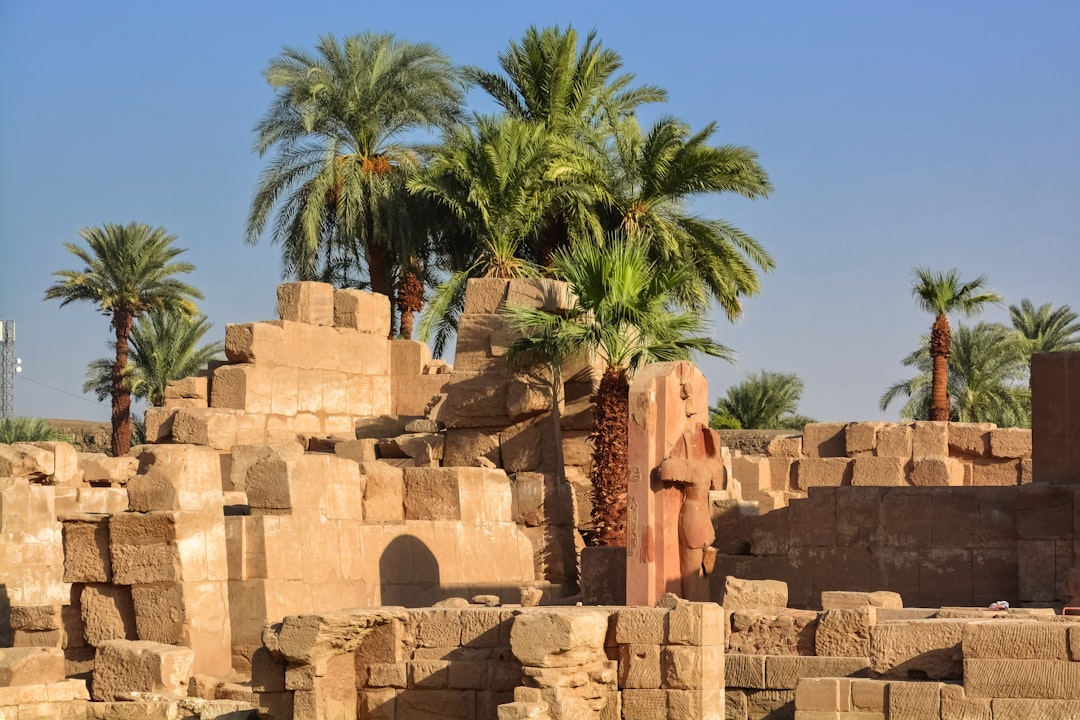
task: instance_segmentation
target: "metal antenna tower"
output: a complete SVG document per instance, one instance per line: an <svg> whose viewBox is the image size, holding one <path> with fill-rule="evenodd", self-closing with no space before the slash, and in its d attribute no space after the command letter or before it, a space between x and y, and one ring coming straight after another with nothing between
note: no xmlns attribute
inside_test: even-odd
<svg viewBox="0 0 1080 720"><path fill-rule="evenodd" d="M0 320L0 419L7 419L14 416L13 388L15 375L18 369L14 351L15 335L15 322L11 320Z"/></svg>

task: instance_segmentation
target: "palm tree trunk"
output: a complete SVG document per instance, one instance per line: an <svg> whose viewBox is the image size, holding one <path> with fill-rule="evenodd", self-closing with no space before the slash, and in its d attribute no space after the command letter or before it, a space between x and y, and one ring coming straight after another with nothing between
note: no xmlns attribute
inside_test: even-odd
<svg viewBox="0 0 1080 720"><path fill-rule="evenodd" d="M628 470L628 429L629 383L626 367L608 367L604 372L597 391L593 397L594 409L593 429L590 435L594 447L592 476L593 490L593 519L597 544L607 546L625 546L625 532Z"/></svg>
<svg viewBox="0 0 1080 720"><path fill-rule="evenodd" d="M117 457L125 455L130 448L131 434L131 423L130 410L131 400L130 393L125 384L123 372L128 363L129 349L129 339L132 328L134 316L130 311L116 311L113 317L115 336L116 355L111 374L111 395L112 399L111 412L112 434L111 442L113 455Z"/></svg>
<svg viewBox="0 0 1080 720"><path fill-rule="evenodd" d="M948 359L951 353L951 330L947 318L944 314L939 314L935 320L930 337L929 350L933 361L932 372L932 390L930 414L930 421L949 421L948 374Z"/></svg>
<svg viewBox="0 0 1080 720"><path fill-rule="evenodd" d="M412 339L415 313L422 310L424 301L424 285L413 272L405 272L399 287L396 301L400 316L400 331L399 336L406 339Z"/></svg>

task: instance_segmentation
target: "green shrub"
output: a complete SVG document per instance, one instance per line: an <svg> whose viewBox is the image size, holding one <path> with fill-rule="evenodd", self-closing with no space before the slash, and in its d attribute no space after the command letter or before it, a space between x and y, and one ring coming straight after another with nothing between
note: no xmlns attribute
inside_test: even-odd
<svg viewBox="0 0 1080 720"><path fill-rule="evenodd" d="M15 417L7 419L0 420L0 443L7 444L26 442L49 441L60 441L73 443L75 439L71 434L58 429L42 418Z"/></svg>

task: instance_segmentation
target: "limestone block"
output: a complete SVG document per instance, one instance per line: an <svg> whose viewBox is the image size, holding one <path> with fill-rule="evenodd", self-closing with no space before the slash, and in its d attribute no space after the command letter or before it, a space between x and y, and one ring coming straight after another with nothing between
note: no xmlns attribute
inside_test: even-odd
<svg viewBox="0 0 1080 720"><path fill-rule="evenodd" d="M877 436L877 442L876 455L880 457L898 457L906 460L912 458L912 426L908 424L890 424L880 429Z"/></svg>
<svg viewBox="0 0 1080 720"><path fill-rule="evenodd" d="M772 655L808 655L814 652L816 631L818 623L818 613L814 611L790 609L778 607L772 608L760 606L732 611L731 616L731 633L728 639L728 648L731 652Z"/></svg>
<svg viewBox="0 0 1080 720"><path fill-rule="evenodd" d="M807 457L798 461L796 472L796 479L798 488L804 491L811 487L835 487L852 484L853 460L845 457Z"/></svg>
<svg viewBox="0 0 1080 720"><path fill-rule="evenodd" d="M936 456L932 457L914 457L909 477L912 485L921 486L962 486L964 482L964 464L956 459L945 456Z"/></svg>
<svg viewBox="0 0 1080 720"><path fill-rule="evenodd" d="M1069 660L1068 635L1070 628L1064 623L986 621L968 623L963 630L963 659L994 659Z"/></svg>
<svg viewBox="0 0 1080 720"><path fill-rule="evenodd" d="M78 454L73 445L67 442L45 441L34 442L35 446L53 455L53 470L51 482L55 484L70 484L78 482L79 474Z"/></svg>
<svg viewBox="0 0 1080 720"><path fill-rule="evenodd" d="M766 655L729 653L725 658L725 685L730 688L740 688L765 689Z"/></svg>
<svg viewBox="0 0 1080 720"><path fill-rule="evenodd" d="M809 423L803 428L802 451L804 458L837 458L846 456L845 423Z"/></svg>
<svg viewBox="0 0 1080 720"><path fill-rule="evenodd" d="M725 580L723 600L723 606L728 612L744 608L754 608L760 606L786 607L788 598L788 588L785 582L774 580L750 580L727 576Z"/></svg>
<svg viewBox="0 0 1080 720"><path fill-rule="evenodd" d="M965 659L963 665L964 688L967 696L979 698L1020 698L1080 700L1080 663L1056 660L1006 659Z"/></svg>
<svg viewBox="0 0 1080 720"><path fill-rule="evenodd" d="M152 407L147 409L144 418L145 437L147 443L158 443L171 441L174 421L178 408Z"/></svg>
<svg viewBox="0 0 1080 720"><path fill-rule="evenodd" d="M365 522L403 522L405 518L404 512L404 475L403 470L383 462L375 461L361 463L361 471L366 478L363 505L363 514Z"/></svg>
<svg viewBox="0 0 1080 720"><path fill-rule="evenodd" d="M919 720L940 717L940 704L941 684L924 682L893 682L889 684L888 701L888 713L887 717L891 720Z"/></svg>
<svg viewBox="0 0 1080 720"><path fill-rule="evenodd" d="M838 713L851 711L851 695L850 691L852 680L848 678L800 678L796 687L795 704L799 711L812 711Z"/></svg>
<svg viewBox="0 0 1080 720"><path fill-rule="evenodd" d="M204 447L177 445L145 446L136 453L141 472L129 484L132 508L141 512L156 510L205 510L219 512L222 504L222 468L220 454ZM135 494L141 498L138 503L134 498ZM149 486L144 493L143 482ZM135 485L139 485L139 491L135 491Z"/></svg>
<svg viewBox="0 0 1080 720"><path fill-rule="evenodd" d="M669 610L667 621L667 643L674 645L692 645L704 647L725 647L727 638L725 629L726 621L723 607L713 603L690 602L682 600L669 604L662 599L662 606Z"/></svg>
<svg viewBox="0 0 1080 720"><path fill-rule="evenodd" d="M852 609L833 609L824 611L820 617L815 635L816 655L821 656L844 657L870 657L870 629L876 620L875 608L863 607Z"/></svg>
<svg viewBox="0 0 1080 720"><path fill-rule="evenodd" d="M406 621L407 613L401 608L368 609L285 617L281 623L267 626L263 634L264 644L273 655L295 664L318 665L336 656L349 654L361 645L365 637L378 627L396 621Z"/></svg>
<svg viewBox="0 0 1080 720"><path fill-rule="evenodd" d="M500 431L495 429L490 430L478 428L462 428L446 430L443 463L445 467L460 466L475 466L477 459L483 457L499 467L503 467L500 444Z"/></svg>
<svg viewBox="0 0 1080 720"><path fill-rule="evenodd" d="M10 615L8 619L12 630L21 631L51 631L63 628L60 605L43 605L41 606L17 606L9 608Z"/></svg>
<svg viewBox="0 0 1080 720"><path fill-rule="evenodd" d="M230 409L220 409L216 408L180 408L176 410L172 428L172 436L175 443L205 446L220 450L227 450L237 443L238 410Z"/></svg>
<svg viewBox="0 0 1080 720"><path fill-rule="evenodd" d="M608 626L608 613L604 611L578 608L560 609L543 609L537 608L515 618L510 634L511 648L516 658L526 667L553 668L578 666L605 659L604 644Z"/></svg>
<svg viewBox="0 0 1080 720"><path fill-rule="evenodd" d="M959 678L963 676L961 646L965 622L946 619L939 620L935 619L882 623L879 618L879 623L870 627L871 645L871 657L874 671L883 676L895 678L920 677L934 680Z"/></svg>
<svg viewBox="0 0 1080 720"><path fill-rule="evenodd" d="M848 457L857 457L873 455L876 449L878 432L887 424L883 422L856 422L845 426L845 449Z"/></svg>
<svg viewBox="0 0 1080 720"><path fill-rule="evenodd" d="M994 458L1011 459L1030 458L1032 450L1031 430L1022 428L996 428L990 431L990 453Z"/></svg>
<svg viewBox="0 0 1080 720"><path fill-rule="evenodd" d="M899 593L888 591L860 592L850 591L822 591L821 596L821 605L823 610L840 609L855 609L864 607L885 608L903 608L902 598Z"/></svg>
<svg viewBox="0 0 1080 720"><path fill-rule="evenodd" d="M962 685L942 684L940 693L941 711L941 717L947 720L992 720L990 699L967 698Z"/></svg>
<svg viewBox="0 0 1080 720"><path fill-rule="evenodd" d="M855 678L868 677L870 672L870 663L867 658L796 656L766 656L766 689L796 690L800 678L808 677Z"/></svg>
<svg viewBox="0 0 1080 720"><path fill-rule="evenodd" d="M515 372L507 391L507 415L511 422L517 423L542 414L546 415L551 410L551 393L552 379L550 370L545 366L540 366L524 371Z"/></svg>
<svg viewBox="0 0 1080 720"><path fill-rule="evenodd" d="M188 618L181 584L156 584L154 585L135 585L130 588L131 601L134 607L134 618L138 633L138 638L166 644L181 644L185 638L185 622Z"/></svg>
<svg viewBox="0 0 1080 720"><path fill-rule="evenodd" d="M697 690L723 687L725 678L724 665L724 650L721 646L701 647L679 646L669 645L661 648L661 664L662 686L667 689Z"/></svg>
<svg viewBox="0 0 1080 720"><path fill-rule="evenodd" d="M279 317L283 320L292 321L315 325L334 325L336 305L336 294L332 285L326 283L310 282L280 283L277 289L277 306Z"/></svg>
<svg viewBox="0 0 1080 720"><path fill-rule="evenodd" d="M460 371L456 368L445 388L447 399L440 408L437 419L448 428L485 428L504 427L510 423L507 413L507 401L512 375L509 371L490 369L483 372L471 371Z"/></svg>
<svg viewBox="0 0 1080 720"><path fill-rule="evenodd" d="M126 586L99 584L89 584L83 588L80 598L80 603L84 637L91 646L98 647L107 641L121 639L137 639L135 616L130 589Z"/></svg>
<svg viewBox="0 0 1080 720"><path fill-rule="evenodd" d="M917 421L912 424L912 455L916 457L949 456L949 423L942 421Z"/></svg>
<svg viewBox="0 0 1080 720"><path fill-rule="evenodd" d="M165 399L194 399L206 401L209 397L209 386L208 377L204 376L186 377L166 383L165 394Z"/></svg>
<svg viewBox="0 0 1080 720"><path fill-rule="evenodd" d="M32 482L53 485L59 482L54 478L55 466L55 454L50 450L31 443L14 443L9 446L9 450L14 452L17 459L7 474L14 477L25 477Z"/></svg>
<svg viewBox="0 0 1080 720"><path fill-rule="evenodd" d="M748 456L740 455L733 458L732 463L732 473L735 479L739 481L744 493L757 493L774 489L772 485L772 478L769 458L761 456Z"/></svg>
<svg viewBox="0 0 1080 720"><path fill-rule="evenodd" d="M284 363L285 333L281 322L255 322L240 324L227 324L225 336L225 354L230 363L258 363L262 368ZM213 397L211 393L210 401L213 406Z"/></svg>
<svg viewBox="0 0 1080 720"><path fill-rule="evenodd" d="M889 683L884 681L868 679L851 679L851 696L852 708L857 711L883 712L885 708L885 694Z"/></svg>
<svg viewBox="0 0 1080 720"><path fill-rule="evenodd" d="M497 313L506 300L509 285L509 281L496 278L476 278L467 281L466 297L464 310L464 314L492 314Z"/></svg>
<svg viewBox="0 0 1080 720"><path fill-rule="evenodd" d="M99 645L92 683L94 700L103 701L117 700L126 693L143 692L184 697L187 692L187 684L194 668L194 652L189 648L144 641L110 640Z"/></svg>
<svg viewBox="0 0 1080 720"><path fill-rule="evenodd" d="M500 433L500 453L503 468L510 473L529 471L554 472L556 455L553 431L550 420L546 417L540 417L509 426Z"/></svg>
<svg viewBox="0 0 1080 720"><path fill-rule="evenodd" d="M778 435L770 440L765 453L771 458L776 457L783 457L797 459L803 456L803 447L804 441L803 436L797 435Z"/></svg>
<svg viewBox="0 0 1080 720"><path fill-rule="evenodd" d="M245 363L222 365L214 371L211 387L210 407L216 409L228 409L241 410L249 413L268 414L272 411L273 370L268 366Z"/></svg>
<svg viewBox="0 0 1080 720"><path fill-rule="evenodd" d="M906 485L906 459L899 457L860 456L853 459L851 484L855 486L901 486Z"/></svg>
<svg viewBox="0 0 1080 720"><path fill-rule="evenodd" d="M633 643L619 645L619 687L630 689L655 689L660 688L661 682L660 657L660 646L655 644L644 644Z"/></svg>
<svg viewBox="0 0 1080 720"><path fill-rule="evenodd" d="M351 289L340 289L333 292L333 324L339 328L354 329L364 333L387 337L390 332L390 307L389 298L383 294Z"/></svg>
<svg viewBox="0 0 1080 720"><path fill-rule="evenodd" d="M134 457L127 456L121 457L114 457L108 456L103 453L77 453L78 468L82 471L84 483L106 483L122 485L138 472L138 460Z"/></svg>
<svg viewBox="0 0 1080 720"><path fill-rule="evenodd" d="M150 512L146 513L124 513L111 516L109 522L109 546L112 559L113 581L119 584L128 585L158 582L174 582L182 580L174 512Z"/></svg>
<svg viewBox="0 0 1080 720"><path fill-rule="evenodd" d="M1016 460L1005 460L997 462L981 463L972 463L971 470L970 484L976 486L1012 486L1020 484L1020 469L1022 461Z"/></svg>
<svg viewBox="0 0 1080 720"><path fill-rule="evenodd" d="M549 278L516 278L509 280L505 303L509 305L517 305L540 308L552 313L558 313L569 309L572 300L567 283Z"/></svg>
<svg viewBox="0 0 1080 720"><path fill-rule="evenodd" d="M64 582L101 583L112 581L111 559L109 553L109 517L102 515L82 515L75 518L65 519L63 523L64 567Z"/></svg>
<svg viewBox="0 0 1080 720"><path fill-rule="evenodd" d="M18 647L16 648L0 648L0 688L37 685L62 682L65 677L64 652L59 648L35 647Z"/></svg>
<svg viewBox="0 0 1080 720"><path fill-rule="evenodd" d="M654 644L658 646L666 641L667 635L667 622L669 611L664 608L633 607L618 610L615 614L615 641L620 644Z"/></svg>
<svg viewBox="0 0 1080 720"><path fill-rule="evenodd" d="M1068 700L1049 700L1027 699L996 698L989 700L992 714L971 717L988 718L992 717L996 720L1063 720L1069 718L1080 717L1080 701Z"/></svg>
<svg viewBox="0 0 1080 720"><path fill-rule="evenodd" d="M426 343L410 340L396 339L391 341L390 348L391 355L390 366L390 375L417 376L422 374L431 360L431 353Z"/></svg>
<svg viewBox="0 0 1080 720"><path fill-rule="evenodd" d="M996 426L992 423L966 423L950 422L948 432L948 442L950 454L957 453L970 456L985 457L990 454L990 433Z"/></svg>

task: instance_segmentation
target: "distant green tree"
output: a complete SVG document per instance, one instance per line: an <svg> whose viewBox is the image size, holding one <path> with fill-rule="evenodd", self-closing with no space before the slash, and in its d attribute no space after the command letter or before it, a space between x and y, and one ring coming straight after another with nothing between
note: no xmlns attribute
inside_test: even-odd
<svg viewBox="0 0 1080 720"><path fill-rule="evenodd" d="M948 361L950 354L951 330L947 316L952 313L959 313L970 317L981 311L984 305L1002 302L1000 296L985 289L986 277L982 276L963 284L955 267L943 273L933 271L917 265L913 271L915 278L912 288L912 292L920 308L934 315L935 319L929 338L928 348L932 364L930 420L948 420L950 416L948 386Z"/></svg>
<svg viewBox="0 0 1080 720"><path fill-rule="evenodd" d="M950 399L950 420L958 422L991 422L1003 427L1030 425L1030 393L1026 386L1027 370L1025 344L1014 330L999 324L979 322L973 326L959 325L953 335L949 360L948 390ZM920 373L913 378L895 383L882 395L879 405L883 411L897 398L908 397L900 412L903 420L924 420L930 417L933 368L927 336L922 336L919 349L904 358L901 364L917 369Z"/></svg>
<svg viewBox="0 0 1080 720"><path fill-rule="evenodd" d="M193 264L175 261L184 250L171 245L176 238L161 227L155 228L134 222L127 225L107 224L100 228L85 228L79 232L87 247L66 243L66 249L86 265L81 270L63 270L52 273L61 279L46 290L45 299L59 299L62 306L74 301L85 301L97 305L101 312L110 317L114 335L115 356L110 375L112 406L112 453L119 456L127 453L131 441L130 393L124 376L129 357L129 340L135 320L149 310L169 308L179 313L194 314L197 310L193 300L202 298L201 292L175 277L194 271Z"/></svg>
<svg viewBox="0 0 1080 720"><path fill-rule="evenodd" d="M739 420L733 416L728 414L721 414L714 412L710 412L709 427L716 430L731 429L741 429L741 424Z"/></svg>
<svg viewBox="0 0 1080 720"><path fill-rule="evenodd" d="M47 421L41 418L21 417L14 417L0 420L0 444L26 443L44 441L58 441L74 443L74 436L53 426Z"/></svg>
<svg viewBox="0 0 1080 720"><path fill-rule="evenodd" d="M1026 298L1018 305L1009 305L1009 312L1012 325L1026 340L1026 352L1029 361L1032 354L1039 353L1080 350L1080 318L1067 304L1054 308L1048 303L1035 308L1032 302Z"/></svg>
<svg viewBox="0 0 1080 720"><path fill-rule="evenodd" d="M134 397L145 399L152 406L160 406L164 403L165 389L169 382L196 375L224 351L224 343L220 341L198 345L212 325L204 315L188 316L166 310L154 309L136 322L131 333L131 349L129 363L124 373L124 381ZM101 401L109 396L111 385L111 361L102 357L89 363L83 392L93 392Z"/></svg>
<svg viewBox="0 0 1080 720"><path fill-rule="evenodd" d="M711 411L711 416L733 418L742 429L800 429L808 422L814 421L803 416L795 415L804 387L803 381L795 374L764 371L760 373L750 373L744 381L728 388L725 398L720 398Z"/></svg>

